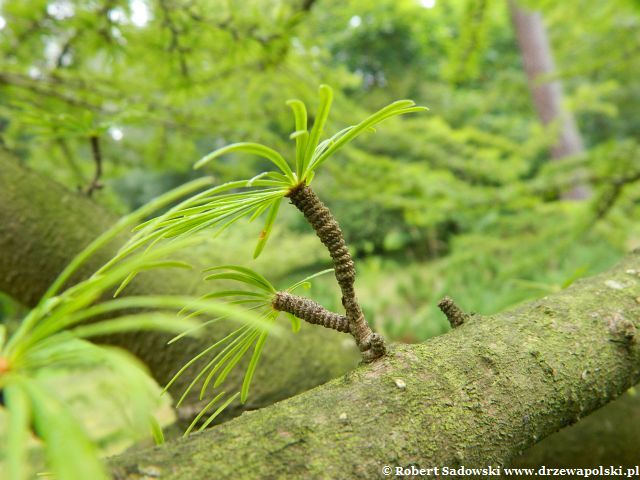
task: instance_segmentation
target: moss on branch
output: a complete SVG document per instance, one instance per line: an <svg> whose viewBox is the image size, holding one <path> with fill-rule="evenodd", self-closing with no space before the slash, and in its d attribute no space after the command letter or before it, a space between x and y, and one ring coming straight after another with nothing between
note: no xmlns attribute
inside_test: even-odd
<svg viewBox="0 0 640 480"><path fill-rule="evenodd" d="M640 327L640 277L626 273L640 270L640 252L636 252L611 271L574 284L565 290L498 315L483 317L478 315L457 329L419 345L396 346L391 354L318 388L262 410L246 414L209 431L160 448L125 454L111 460L116 479L130 479L152 465L163 479L254 478L302 477L307 478L376 478L384 465L455 466L503 465L535 443L611 401L640 380L640 346L624 340L628 334L611 328L612 317L621 318Z"/></svg>

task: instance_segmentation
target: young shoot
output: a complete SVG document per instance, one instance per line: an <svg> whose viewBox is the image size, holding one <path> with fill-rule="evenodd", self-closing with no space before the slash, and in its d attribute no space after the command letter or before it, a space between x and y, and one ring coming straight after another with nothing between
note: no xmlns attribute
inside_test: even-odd
<svg viewBox="0 0 640 480"><path fill-rule="evenodd" d="M312 300L292 294L293 290L310 279L279 292L262 275L245 267L226 265L209 269L206 280L222 280L239 282L244 288L224 290L206 295L203 299L226 299L228 305L240 306L257 313L264 322L274 325L280 312L288 313L294 331L300 327L300 320L352 334L366 363L385 355L386 349L383 338L370 329L355 294L355 267L337 221L310 187L317 170L343 147L387 118L427 110L410 100L397 101L381 109L356 125L345 128L322 141L333 98L333 91L326 85L321 85L319 91L320 102L313 126L309 129L306 106L299 99L286 102L293 112L295 129L290 137L296 142L295 157L289 161L278 152L264 145L248 142L234 143L210 153L196 163L194 168L200 168L222 156L238 152L249 153L266 159L274 166L273 170L261 173L248 180L233 181L207 189L185 200L161 215L142 224L122 251L124 255L143 247L149 250L161 239L179 240L204 231L217 235L244 217L252 221L264 215L265 222L254 251L254 258L261 254L269 237L282 202L285 197L303 214L327 249L333 261L333 271L341 291L345 315L331 312ZM215 392L241 359L251 351L251 356L240 392L219 391L187 429L187 435L208 414L207 420L200 424L201 429L210 424L230 402L239 397L242 404L246 401L252 377L268 334L248 325L244 325L199 353L178 371L165 390L197 362L212 357L193 379L178 401L179 406L199 384L201 401L210 387ZM219 321L223 316L210 321Z"/></svg>
<svg viewBox="0 0 640 480"><path fill-rule="evenodd" d="M250 387L262 350L270 332L266 329L262 329L246 324L200 352L182 367L165 387L164 391L168 390L180 376L184 375L199 361L210 358L194 377L177 402L179 407L196 387L200 385L199 399L203 400L209 390L216 394L195 418L185 432L186 436L199 424L199 430L206 428L234 399L239 398L241 403L245 403L248 397ZM273 326L282 311L285 311L294 332L299 331L301 315L296 316L282 308L278 308L278 298L283 295L300 299L292 293L298 288L310 286L310 280L316 277L334 271L330 268L307 277L280 292L263 276L249 268L236 265L223 265L205 269L205 281L214 281L233 282L234 288L216 290L203 296L196 302L186 305L193 315L199 315L198 303L207 300L223 301L227 305L242 306ZM229 393L225 390L217 392L229 374L250 351L251 355L240 390L234 393ZM225 314L202 323L199 327L225 319ZM219 407L207 416L206 421L201 421L215 406ZM177 341L189 331L174 338L172 342Z"/></svg>

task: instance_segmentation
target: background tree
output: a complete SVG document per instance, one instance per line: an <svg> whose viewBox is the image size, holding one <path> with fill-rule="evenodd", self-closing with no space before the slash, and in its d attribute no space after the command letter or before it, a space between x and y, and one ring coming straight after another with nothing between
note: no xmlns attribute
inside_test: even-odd
<svg viewBox="0 0 640 480"><path fill-rule="evenodd" d="M527 75L536 109L543 124L548 125L555 121L560 123L558 139L557 143L551 150L552 157L559 159L568 156L579 154L583 152L583 143L572 114L566 111L562 104L563 98L561 85L559 81L544 81L554 75L555 67L551 50L542 18L540 13L527 11L522 8L514 1L510 1L509 5L520 48L522 52L523 62Z"/></svg>
<svg viewBox="0 0 640 480"><path fill-rule="evenodd" d="M544 125L553 126L558 130L556 143L551 147L551 157L557 159L581 154L584 150L581 136L572 113L567 111L563 104L562 86L559 80L549 80L555 71L555 66L545 27L540 13L527 11L519 6L515 1L510 1L509 5L514 26L522 53L523 61L534 103L541 121ZM585 186L576 185L567 194L567 198L582 199L588 197L588 191Z"/></svg>

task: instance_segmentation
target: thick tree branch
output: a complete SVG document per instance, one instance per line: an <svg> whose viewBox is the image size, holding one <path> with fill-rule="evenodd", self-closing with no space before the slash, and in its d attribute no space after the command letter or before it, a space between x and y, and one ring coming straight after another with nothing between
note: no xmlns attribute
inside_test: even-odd
<svg viewBox="0 0 640 480"><path fill-rule="evenodd" d="M116 479L130 479L152 467L162 479L257 478L301 477L308 478L377 478L383 466L480 466L505 464L526 448L611 401L640 380L640 346L629 333L640 326L640 249L609 271L574 284L571 288L498 315L484 317L477 315L464 325L421 345L397 346L391 354L318 388L265 409L235 419L209 431L166 446L122 455L112 460Z"/></svg>
<svg viewBox="0 0 640 480"><path fill-rule="evenodd" d="M635 467L638 463L638 425L640 425L640 396L636 387L579 422L548 437L513 460L511 466L522 467L538 467L542 465L559 468L575 467L592 468L602 465L619 465L626 468Z"/></svg>

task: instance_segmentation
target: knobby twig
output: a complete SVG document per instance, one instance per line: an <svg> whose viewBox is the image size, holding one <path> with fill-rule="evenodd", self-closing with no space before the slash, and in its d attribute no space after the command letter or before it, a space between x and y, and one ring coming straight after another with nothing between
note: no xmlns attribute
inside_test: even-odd
<svg viewBox="0 0 640 480"><path fill-rule="evenodd" d="M276 310L288 312L305 321L312 324L319 325L345 333L350 333L350 327L348 319L343 315L329 311L313 300L281 291L275 294L272 304Z"/></svg>
<svg viewBox="0 0 640 480"><path fill-rule="evenodd" d="M463 311L461 308L456 305L454 301L450 297L446 296L437 304L440 309L446 316L452 328L456 328L460 326L469 320L471 316Z"/></svg>
<svg viewBox="0 0 640 480"><path fill-rule="evenodd" d="M386 354L386 349L383 338L378 334L373 332L367 322L357 299L354 288L355 276L355 266L347 247L341 230L338 223L330 211L320 200L312 189L307 185L303 183L290 191L288 195L293 205L301 211L331 255L333 262L336 279L342 292L342 301L349 324L349 330L355 339L365 362L370 362Z"/></svg>

